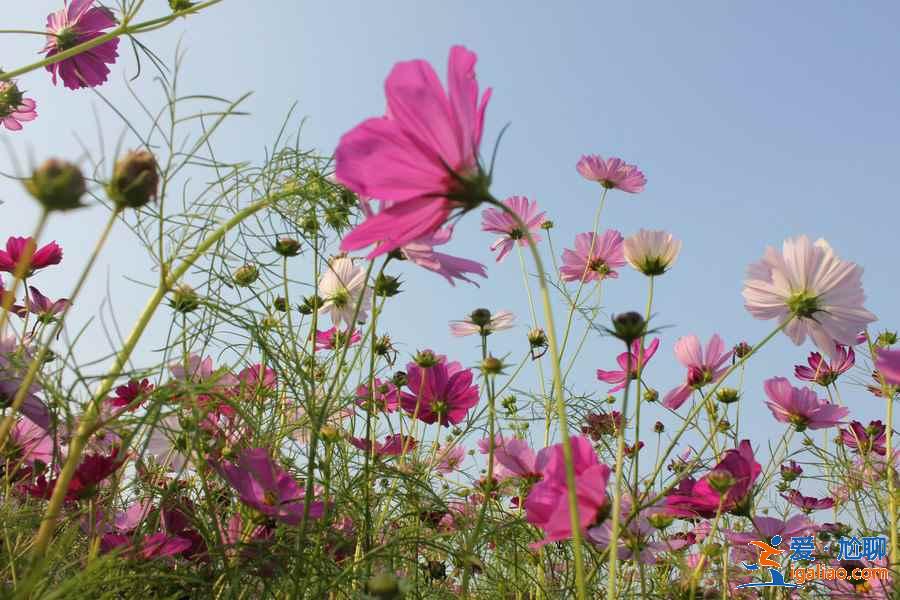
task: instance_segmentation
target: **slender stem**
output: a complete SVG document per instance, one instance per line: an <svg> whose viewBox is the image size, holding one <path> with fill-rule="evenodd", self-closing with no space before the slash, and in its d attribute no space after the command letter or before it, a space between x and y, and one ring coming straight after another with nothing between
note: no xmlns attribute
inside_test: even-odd
<svg viewBox="0 0 900 600"><path fill-rule="evenodd" d="M889 566L900 563L900 555L898 555L897 508L897 496L895 488L893 441L892 441L894 429L893 406L894 402L893 391L884 376L879 373L879 377L883 396L886 402L886 455L885 459L888 490L888 509L889 513L888 524L891 548L890 553ZM879 356L870 336L866 334L870 355L873 361Z"/></svg>
<svg viewBox="0 0 900 600"><path fill-rule="evenodd" d="M608 549L608 575L607 596L608 600L614 600L617 596L617 587L618 539L620 532L620 523L622 496L622 487L624 476L624 454L626 422L628 411L630 384L630 378L626 376L622 405L622 425L618 428L615 470L615 481L611 523L611 531ZM627 343L626 374L631 372L631 346Z"/></svg>

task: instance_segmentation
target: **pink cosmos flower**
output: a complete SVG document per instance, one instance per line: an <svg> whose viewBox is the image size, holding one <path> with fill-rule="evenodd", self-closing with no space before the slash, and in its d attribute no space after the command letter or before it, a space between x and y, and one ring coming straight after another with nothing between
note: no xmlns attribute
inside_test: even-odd
<svg viewBox="0 0 900 600"><path fill-rule="evenodd" d="M35 286L29 286L30 293L26 298L23 305L15 305L11 307L11 310L20 317L24 318L30 313L35 314L42 323L49 323L54 321L56 316L68 308L70 304L69 300L64 298L54 301L44 295Z"/></svg>
<svg viewBox="0 0 900 600"><path fill-rule="evenodd" d="M848 408L835 405L823 399L818 398L815 392L808 388L794 388L787 379L782 377L776 377L768 380L764 383L764 389L768 399L766 403L777 421L792 424L799 433L807 429L814 430L828 428L840 424L842 419L850 413Z"/></svg>
<svg viewBox="0 0 900 600"><path fill-rule="evenodd" d="M471 370L465 369L457 362L440 362L430 367L420 367L412 362L407 365L407 388L410 392L402 392L401 405L409 414L428 424L439 422L442 426L455 425L465 420L468 410L477 405L479 398L479 390L476 385L472 385L473 375Z"/></svg>
<svg viewBox="0 0 900 600"><path fill-rule="evenodd" d="M757 548L748 545L752 541L761 539L768 540L779 534L783 540L788 540L792 537L813 535L818 530L818 526L805 515L800 514L792 517L785 521L773 517L757 516L752 519L752 528L747 531L737 531L725 529L723 533L732 546L732 561L738 563L743 561L751 564L753 560L757 558Z"/></svg>
<svg viewBox="0 0 900 600"><path fill-rule="evenodd" d="M102 36L105 30L116 26L116 20L111 11L104 7L94 6L94 0L72 0L70 4L47 17L47 43L42 51L48 58L81 44ZM89 50L46 67L51 74L53 83L57 84L57 75L62 78L65 88L74 89L99 86L106 82L110 71L107 65L116 63L119 38L113 38Z"/></svg>
<svg viewBox="0 0 900 600"><path fill-rule="evenodd" d="M394 66L385 83L387 106L386 115L364 121L342 137L335 152L337 180L359 195L382 200L381 211L358 226L342 240L341 250L350 251L377 244L368 259L391 251L438 230L445 222L454 208L472 209L487 196L486 179L478 164L478 154L483 130L484 114L491 92L487 90L479 102L479 89L475 74L476 55L462 46L454 46L450 52L446 93L434 69L424 60L401 62Z"/></svg>
<svg viewBox="0 0 900 600"><path fill-rule="evenodd" d="M32 354L32 349L27 341L24 348L20 346L18 338L14 335L0 336L0 406L7 406L11 404L21 387L25 374L25 369ZM37 383L33 382L28 389L19 412L44 430L50 429L51 417L49 410L42 400L36 395L41 389Z"/></svg>
<svg viewBox="0 0 900 600"><path fill-rule="evenodd" d="M252 448L243 451L236 462L208 460L209 464L236 490L241 501L264 514L290 525L296 525L302 521L305 492L292 476L284 470L271 458L266 448ZM324 504L320 501L311 502L309 515L313 518L320 518L324 513Z"/></svg>
<svg viewBox="0 0 900 600"><path fill-rule="evenodd" d="M65 495L65 501L70 502L87 499L95 495L98 489L99 484L108 478L124 464L128 455L117 446L109 455L105 455L93 453L84 455L76 469L71 479ZM33 496L48 499L52 496L58 477L48 482L42 474L35 485L27 487L27 491Z"/></svg>
<svg viewBox="0 0 900 600"><path fill-rule="evenodd" d="M689 398L693 391L719 380L727 369L722 367L732 355L732 351L726 350L724 343L718 334L714 334L708 342L704 353L699 340L694 334L680 338L676 343L674 349L676 357L688 370L687 377L685 383L667 393L663 401L663 406L672 410L676 410Z"/></svg>
<svg viewBox="0 0 900 600"><path fill-rule="evenodd" d="M637 338L632 343L630 352L621 353L616 359L622 370L608 371L598 369L596 373L598 380L617 385L609 389L609 393L612 394L624 388L628 380L636 379L638 372L644 369L657 350L660 342L659 338L654 338L646 348L641 348L642 340Z"/></svg>
<svg viewBox="0 0 900 600"><path fill-rule="evenodd" d="M631 165L618 158L604 159L597 155L583 155L576 165L577 170L585 179L598 182L606 189L620 189L625 192L632 193L638 193L644 190L646 182L645 176L635 165Z"/></svg>
<svg viewBox="0 0 900 600"><path fill-rule="evenodd" d="M512 328L515 320L515 316L510 310L501 310L496 313L492 314L486 309L475 309L467 319L459 321L450 321L450 328L451 334L457 337L463 337L471 335L488 335L494 332Z"/></svg>
<svg viewBox="0 0 900 600"><path fill-rule="evenodd" d="M575 239L575 250L565 249L562 258L563 265L559 268L562 280L567 282L576 281L588 282L593 281L600 281L607 278L618 278L618 272L614 270L625 265L622 234L615 230L608 230L597 236L590 232L578 234Z"/></svg>
<svg viewBox="0 0 900 600"><path fill-rule="evenodd" d="M275 371L270 367L265 367L261 364L257 363L244 368L237 376L237 380L239 385L242 389L250 391L267 390L274 390L277 384L277 377Z"/></svg>
<svg viewBox="0 0 900 600"><path fill-rule="evenodd" d="M171 375L176 379L184 381L202 382L208 381L212 378L214 373L212 357L208 356L204 358L196 354L190 354L186 363L180 360L170 363L169 368Z"/></svg>
<svg viewBox="0 0 900 600"><path fill-rule="evenodd" d="M356 391L356 404L361 407L366 408L371 407L386 413L392 413L399 409L400 405L400 392L392 382L374 378L374 394L370 394L368 385L364 384L359 386Z"/></svg>
<svg viewBox="0 0 900 600"><path fill-rule="evenodd" d="M466 450L462 445L456 444L449 447L444 447L439 450L437 454L437 464L435 468L439 473L448 474L459 469L460 466L465 458Z"/></svg>
<svg viewBox="0 0 900 600"><path fill-rule="evenodd" d="M528 246L528 234L536 244L541 238L538 234L542 224L546 221L544 212L538 212L537 203L523 196L513 196L503 201L504 205L513 211L519 217L526 227L527 231L522 230L516 220L506 212L497 208L489 208L484 210L482 214L482 230L501 235L491 246L492 251L499 251L496 261L501 262L513 248L516 243L521 246Z"/></svg>
<svg viewBox="0 0 900 600"><path fill-rule="evenodd" d="M315 350L336 350L346 345L349 347L360 341L362 333L358 330L354 330L348 337L348 332L344 331L339 331L335 325L331 329L324 331L316 331Z"/></svg>
<svg viewBox="0 0 900 600"><path fill-rule="evenodd" d="M691 541L688 537L673 537L653 539L657 531L647 518L657 510L651 507L643 510L631 519L621 531L617 544L617 553L620 560L631 560L637 552L636 560L642 564L657 564L657 555L663 552L673 552L690 545ZM588 529L587 539L598 545L601 550L609 547L612 540L612 523L607 519L602 524ZM626 496L622 501L622 514L627 516L631 514L632 506L632 500Z"/></svg>
<svg viewBox="0 0 900 600"><path fill-rule="evenodd" d="M780 494L783 498L793 505L799 508L805 513L809 513L816 510L823 510L833 508L835 504L834 499L829 497L821 498L809 497L805 496L797 490L792 489L786 494Z"/></svg>
<svg viewBox="0 0 900 600"><path fill-rule="evenodd" d="M569 539L573 534L572 530L562 444L556 444L539 451L535 466L544 478L532 487L525 501L526 517L528 522L544 531L544 539L531 545L534 549L551 542ZM595 521L599 511L607 502L606 489L610 474L610 468L600 463L590 441L581 435L570 437L575 478L579 524L582 530Z"/></svg>
<svg viewBox="0 0 900 600"><path fill-rule="evenodd" d="M493 478L499 481L514 477L535 481L541 479L542 475L537 466L537 459L534 452L525 441L517 438L506 438L496 433L495 437ZM482 454L488 455L490 451L490 437L477 441L478 448Z"/></svg>
<svg viewBox="0 0 900 600"><path fill-rule="evenodd" d="M883 348L876 349L875 365L880 374L882 375L887 383L892 386L900 386L900 350L891 350Z"/></svg>
<svg viewBox="0 0 900 600"><path fill-rule="evenodd" d="M49 466L52 462L54 443L53 438L48 434L46 429L39 426L25 416L17 420L10 433L12 443L17 451L17 459L26 464L32 465L36 463L42 463Z"/></svg>
<svg viewBox="0 0 900 600"><path fill-rule="evenodd" d="M24 259L27 254L27 246L36 244L31 237L10 237L7 241L5 250L0 250L0 271L14 273L19 262ZM26 274L29 278L38 270L60 263L63 257L63 252L60 246L54 241L33 251Z"/></svg>
<svg viewBox="0 0 900 600"><path fill-rule="evenodd" d="M413 450L417 447L417 441L410 436L406 436L399 434L393 434L385 437L385 441L381 443L376 442L374 449L375 454L381 456L398 456L404 453L404 448L407 453ZM360 449L368 452L373 448L370 440L364 438L350 437L349 440L352 445Z"/></svg>
<svg viewBox="0 0 900 600"><path fill-rule="evenodd" d="M860 454L866 454L873 452L882 456L886 456L886 428L884 423L879 420L871 421L868 426L864 426L858 421L850 421L849 429L840 429L840 436L841 441L845 446L855 450Z"/></svg>
<svg viewBox="0 0 900 600"><path fill-rule="evenodd" d="M743 293L747 310L757 319L777 319L781 324L794 314L794 317L783 331L799 346L809 335L818 348L835 360L839 358L836 344L853 345L859 331L875 320L876 316L864 308L865 296L861 282L862 268L854 263L840 259L827 242L821 239L813 243L806 235L784 241L782 252L769 247L761 261L748 267Z"/></svg>
<svg viewBox="0 0 900 600"><path fill-rule="evenodd" d="M808 360L808 367L803 365L795 365L795 375L798 379L813 381L822 386L826 387L834 383L840 375L852 368L855 363L855 353L851 346L836 345L836 359L830 362L823 359L821 354L817 352L810 353Z"/></svg>
<svg viewBox="0 0 900 600"><path fill-rule="evenodd" d="M0 85L0 124L11 131L18 131L22 129L22 123L31 121L37 118L36 103L32 98L25 98L14 82L4 80Z"/></svg>
<svg viewBox="0 0 900 600"><path fill-rule="evenodd" d="M115 395L105 401L111 406L117 408L128 407L132 411L137 410L146 399L155 389L153 385L146 378L142 380L132 379L126 384L115 388Z"/></svg>
<svg viewBox="0 0 900 600"><path fill-rule="evenodd" d="M736 449L727 450L718 464L706 475L698 481L689 478L682 481L678 488L666 497L666 511L675 516L691 518L701 517L710 518L715 516L721 504L721 512L744 511L753 486L762 471L761 465L756 461L749 440L742 440Z"/></svg>

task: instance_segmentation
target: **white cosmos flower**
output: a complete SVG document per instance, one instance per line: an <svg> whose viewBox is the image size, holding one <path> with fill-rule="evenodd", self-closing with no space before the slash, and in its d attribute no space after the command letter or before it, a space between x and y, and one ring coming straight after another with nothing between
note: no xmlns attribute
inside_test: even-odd
<svg viewBox="0 0 900 600"><path fill-rule="evenodd" d="M355 325L353 318L356 312L356 322L363 323L367 320L372 300L372 289L366 285L366 270L353 264L352 258L344 257L336 257L331 260L327 270L320 279L318 286L318 295L323 299L323 303L319 310L319 314L329 314L336 327L340 328L342 322L349 328ZM357 314L357 304L359 308Z"/></svg>

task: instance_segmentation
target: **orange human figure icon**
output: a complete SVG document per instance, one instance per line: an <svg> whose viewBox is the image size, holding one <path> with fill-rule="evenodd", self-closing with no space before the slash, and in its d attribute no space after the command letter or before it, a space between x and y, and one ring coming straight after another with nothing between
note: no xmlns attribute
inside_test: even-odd
<svg viewBox="0 0 900 600"><path fill-rule="evenodd" d="M770 558L770 556L776 556L786 551L782 549L777 549L765 542L756 540L748 543L757 547L760 551L759 558L757 564L760 567L772 567L779 568L781 564Z"/></svg>

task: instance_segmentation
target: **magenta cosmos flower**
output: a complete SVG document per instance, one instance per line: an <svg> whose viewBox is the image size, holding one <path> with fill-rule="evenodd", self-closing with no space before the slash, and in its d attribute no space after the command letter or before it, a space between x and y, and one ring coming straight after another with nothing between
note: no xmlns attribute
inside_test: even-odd
<svg viewBox="0 0 900 600"><path fill-rule="evenodd" d="M544 539L530 546L539 547L551 542L569 539L573 534L572 530L562 444L556 444L539 451L535 465L543 479L532 487L525 501L526 517L530 523L544 531ZM607 503L606 490L611 468L600 463L589 440L581 436L571 436L570 441L572 450L579 524L583 530L596 521L599 510Z"/></svg>
<svg viewBox="0 0 900 600"><path fill-rule="evenodd" d="M881 348L876 350L875 365L878 371L888 384L892 386L900 386L900 350L890 350Z"/></svg>
<svg viewBox="0 0 900 600"><path fill-rule="evenodd" d="M609 393L614 393L624 388L628 380L636 379L638 372L643 370L658 348L660 340L656 337L646 348L642 348L642 339L636 339L632 343L630 352L625 352L618 355L617 361L621 369L613 371L598 369L596 373L598 380L617 385L609 389Z"/></svg>
<svg viewBox="0 0 900 600"><path fill-rule="evenodd" d="M543 477L537 467L537 460L534 452L525 441L517 438L506 438L497 433L494 438L494 457L493 478L500 481L514 477L535 481ZM481 453L486 455L490 454L490 438L478 440L477 444Z"/></svg>
<svg viewBox="0 0 900 600"><path fill-rule="evenodd" d="M782 377L776 377L768 380L764 383L764 389L768 399L766 403L777 421L792 424L799 433L807 429L815 430L837 426L849 413L848 408L835 405L823 399L818 398L813 390L806 388L794 388L787 379Z"/></svg>
<svg viewBox="0 0 900 600"><path fill-rule="evenodd" d="M374 449L374 453L379 456L398 456L406 452L414 450L417 446L417 441L412 437L399 434L393 434L385 437L384 443L375 442ZM349 440L352 445L367 452L372 451L372 444L370 440L364 438L350 437Z"/></svg>
<svg viewBox="0 0 900 600"><path fill-rule="evenodd" d="M873 452L882 456L886 456L886 428L884 423L879 420L871 421L868 426L863 426L861 422L853 420L849 425L849 429L840 429L840 440L846 446L855 450L860 454L866 454Z"/></svg>
<svg viewBox="0 0 900 600"><path fill-rule="evenodd" d="M542 224L546 221L544 212L538 212L537 203L522 196L513 196L503 201L503 204L517 215L524 225L524 230L513 216L498 208L489 208L482 212L482 230L499 234L500 236L491 246L491 251L499 251L495 261L501 262L512 249L516 243L521 246L528 246L528 235L536 243L541 239L538 233Z"/></svg>
<svg viewBox="0 0 900 600"><path fill-rule="evenodd" d="M315 339L315 350L334 350L339 349L345 346L349 347L359 342L361 338L361 334L359 330L354 330L348 335L347 331L338 330L334 325L331 329L323 331L317 331Z"/></svg>
<svg viewBox="0 0 900 600"><path fill-rule="evenodd" d="M613 230L607 230L603 234L595 235L591 232L578 234L575 239L575 250L565 249L562 258L563 265L559 268L562 280L567 282L576 281L588 282L595 280L599 281L608 278L618 278L618 272L614 270L626 264L623 248L623 238L620 232Z"/></svg>
<svg viewBox="0 0 900 600"><path fill-rule="evenodd" d="M797 490L792 489L785 494L780 495L791 504L801 509L803 512L808 513L817 510L823 510L833 508L835 504L834 498L829 497L821 498L809 497L804 495Z"/></svg>
<svg viewBox="0 0 900 600"><path fill-rule="evenodd" d="M672 410L676 410L689 398L693 391L699 389L705 385L718 381L728 368L723 368L724 363L732 356L732 351L726 350L723 340L715 333L707 344L705 354L697 336L691 335L680 338L676 343L674 349L676 357L688 370L685 383L667 393L663 401L663 405Z"/></svg>
<svg viewBox="0 0 900 600"><path fill-rule="evenodd" d="M116 20L110 10L104 7L94 6L94 0L73 0L69 5L47 17L47 43L43 51L48 58L81 44L102 36L105 30L116 26ZM106 82L110 71L107 65L116 63L119 38L113 38L89 50L45 67L52 75L53 84L57 84L57 76L61 77L66 88L73 89L98 86Z"/></svg>
<svg viewBox="0 0 900 600"><path fill-rule="evenodd" d="M35 250L35 241L30 237L10 237L7 241L5 250L0 249L0 271L14 273L19 262L25 259L29 252L28 247L31 246L31 256L26 276L30 277L38 270L61 263L63 256L62 248L54 241Z"/></svg>
<svg viewBox="0 0 900 600"><path fill-rule="evenodd" d="M597 155L583 155L576 165L577 170L585 179L597 182L607 189L618 189L630 193L638 193L643 191L646 183L646 178L636 165L631 165L618 158L604 159Z"/></svg>
<svg viewBox="0 0 900 600"><path fill-rule="evenodd" d="M807 360L809 366L795 365L795 376L799 379L814 382L825 387L834 383L840 375L852 368L855 363L855 353L851 346L836 345L836 358L828 363L819 352L811 352Z"/></svg>
<svg viewBox="0 0 900 600"><path fill-rule="evenodd" d="M448 474L454 471L458 470L465 458L466 450L462 445L457 444L452 446L443 446L437 453L437 463L435 467L436 471L443 474Z"/></svg>
<svg viewBox="0 0 900 600"><path fill-rule="evenodd" d="M748 267L743 293L747 310L757 319L776 319L781 323L794 316L784 330L796 345L801 345L809 335L818 348L834 359L839 358L836 344L853 345L859 332L877 318L863 306L866 297L861 282L863 269L854 263L840 259L827 242L821 239L813 243L805 235L784 241L782 252L769 247L761 261Z"/></svg>
<svg viewBox="0 0 900 600"><path fill-rule="evenodd" d="M22 123L31 121L37 118L36 104L33 99L24 97L23 92L20 91L15 82L3 80L0 84L0 124L11 131L18 131L23 128Z"/></svg>
<svg viewBox="0 0 900 600"><path fill-rule="evenodd" d="M699 517L710 518L715 516L721 504L722 513L736 511L741 512L746 509L746 501L751 494L752 488L761 472L761 465L756 461L749 440L742 440L737 448L726 451L718 464L706 475L697 482L690 478L683 480L677 489L666 497L666 511L675 516L691 518Z"/></svg>
<svg viewBox="0 0 900 600"><path fill-rule="evenodd" d="M413 363L407 365L407 387L411 392L402 392L401 401L402 408L415 418L429 424L437 422L444 426L455 425L465 420L468 410L477 405L479 398L479 390L476 385L472 385L473 375L471 370L465 369L457 362L439 362L429 367L421 367Z"/></svg>
<svg viewBox="0 0 900 600"><path fill-rule="evenodd" d="M356 404L361 407L371 410L378 410L387 413L395 412L400 406L400 393L397 387L391 381L383 381L378 378L374 378L374 393L370 393L368 385L364 384L359 386L356 391Z"/></svg>
<svg viewBox="0 0 900 600"><path fill-rule="evenodd" d="M11 307L12 311L22 318L24 318L30 313L36 315L42 323L49 323L54 321L56 316L64 311L70 304L69 299L60 299L54 301L41 293L38 289L33 286L29 286L30 293L26 298L23 305L16 305Z"/></svg>
<svg viewBox="0 0 900 600"><path fill-rule="evenodd" d="M337 180L355 193L381 200L381 211L358 226L342 240L341 250L350 251L377 244L368 259L390 251L438 230L456 207L468 211L487 198L487 177L477 163L485 111L491 93L488 89L479 101L479 88L475 73L476 54L461 46L455 46L450 50L446 92L432 67L424 59L396 63L384 84L387 104L386 116L365 120L342 137L335 152Z"/></svg>
<svg viewBox="0 0 900 600"><path fill-rule="evenodd" d="M251 448L243 451L235 464L225 460L218 462L210 459L209 464L234 488L242 502L264 514L290 525L297 525L302 519L305 493L293 477L282 468L271 458L266 448ZM324 503L316 501L311 503L309 515L314 518L321 517L324 512Z"/></svg>

